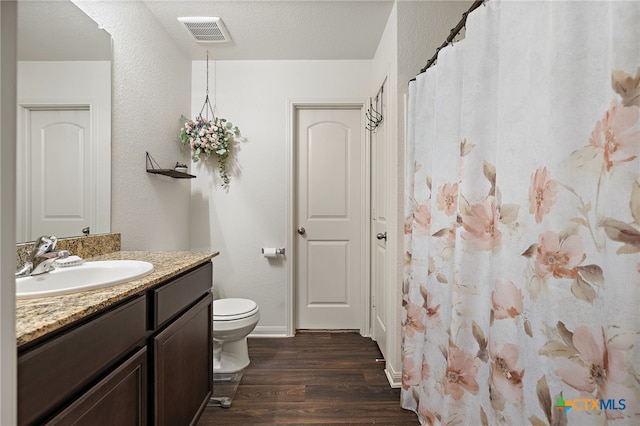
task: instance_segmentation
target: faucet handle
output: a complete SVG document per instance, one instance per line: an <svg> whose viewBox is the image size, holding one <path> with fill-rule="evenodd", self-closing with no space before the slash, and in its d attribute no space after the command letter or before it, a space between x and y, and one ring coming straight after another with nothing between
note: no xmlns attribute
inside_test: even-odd
<svg viewBox="0 0 640 426"><path fill-rule="evenodd" d="M66 258L70 256L70 252L67 250L60 250L58 251L50 251L45 253L41 256L40 257L44 259L62 259Z"/></svg>
<svg viewBox="0 0 640 426"><path fill-rule="evenodd" d="M52 251L55 247L57 242L57 237L53 236L41 236L37 239L35 243L32 251L29 257L31 262L37 258L41 256L45 253Z"/></svg>
<svg viewBox="0 0 640 426"><path fill-rule="evenodd" d="M50 251L54 250L58 240L56 236L51 235L49 238L51 245L49 249L49 251Z"/></svg>
<svg viewBox="0 0 640 426"><path fill-rule="evenodd" d="M59 251L51 251L46 253L41 256L44 260L40 263L32 270L31 275L38 275L49 272L55 269L54 262L59 259L63 259L69 257L70 252L66 250L61 250Z"/></svg>
<svg viewBox="0 0 640 426"><path fill-rule="evenodd" d="M34 243L33 247L29 255L29 260L32 261L38 256L44 253L49 244L49 240L47 236L40 236Z"/></svg>

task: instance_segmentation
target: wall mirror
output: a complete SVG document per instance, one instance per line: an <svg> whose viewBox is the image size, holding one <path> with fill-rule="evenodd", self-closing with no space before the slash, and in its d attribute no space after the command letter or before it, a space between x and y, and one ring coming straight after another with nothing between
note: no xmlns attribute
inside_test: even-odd
<svg viewBox="0 0 640 426"><path fill-rule="evenodd" d="M69 0L52 1L24 0L17 3L18 16L17 29L17 159L16 228L17 242L34 241L39 235L54 235L59 238L80 235L87 226L92 234L110 232L111 210L111 81L112 37Z"/></svg>

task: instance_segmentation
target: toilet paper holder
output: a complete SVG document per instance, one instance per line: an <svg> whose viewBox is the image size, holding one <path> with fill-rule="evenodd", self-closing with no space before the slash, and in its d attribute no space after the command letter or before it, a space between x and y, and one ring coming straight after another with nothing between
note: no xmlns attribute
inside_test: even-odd
<svg viewBox="0 0 640 426"><path fill-rule="evenodd" d="M279 255L284 255L285 253L285 248L276 248L275 251L276 254ZM261 251L262 254L264 254L265 250L265 248L262 248Z"/></svg>

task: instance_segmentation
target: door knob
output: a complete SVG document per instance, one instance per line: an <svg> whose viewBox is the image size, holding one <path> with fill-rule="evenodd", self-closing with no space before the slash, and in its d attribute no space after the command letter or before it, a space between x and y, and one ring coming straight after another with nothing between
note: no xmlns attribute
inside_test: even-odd
<svg viewBox="0 0 640 426"><path fill-rule="evenodd" d="M303 235L307 232L306 231L304 227L299 227L297 230L297 231L299 235Z"/></svg>
<svg viewBox="0 0 640 426"><path fill-rule="evenodd" d="M383 238L386 242L387 238L387 232L383 232L385 233L378 233L376 236L376 238L379 240L383 240Z"/></svg>

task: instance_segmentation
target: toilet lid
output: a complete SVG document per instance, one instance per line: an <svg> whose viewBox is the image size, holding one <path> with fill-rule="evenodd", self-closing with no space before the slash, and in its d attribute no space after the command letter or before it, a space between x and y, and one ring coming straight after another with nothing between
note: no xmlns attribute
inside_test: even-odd
<svg viewBox="0 0 640 426"><path fill-rule="evenodd" d="M214 320L221 320L221 321L241 318L251 314L257 309L257 305L253 300L238 298L224 298L213 301L213 312Z"/></svg>

